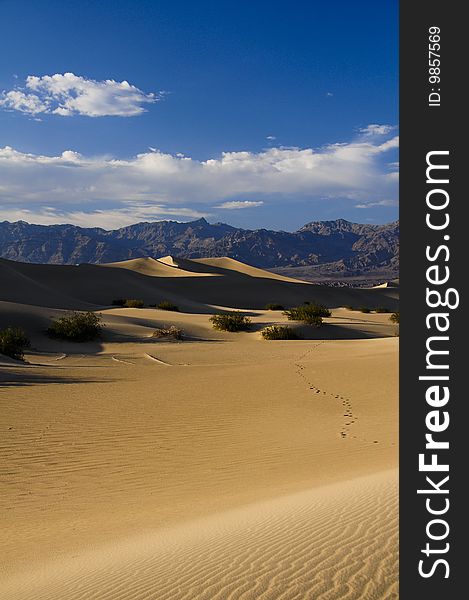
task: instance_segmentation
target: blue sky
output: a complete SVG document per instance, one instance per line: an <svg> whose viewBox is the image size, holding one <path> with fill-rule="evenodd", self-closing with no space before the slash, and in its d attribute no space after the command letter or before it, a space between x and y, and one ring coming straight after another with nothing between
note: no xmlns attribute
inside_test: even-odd
<svg viewBox="0 0 469 600"><path fill-rule="evenodd" d="M61 222L114 227L141 220L205 218L251 228L294 229L311 220L342 218L362 222L385 222L397 218L398 30L397 2L355 1L237 2L101 1L33 2L4 0L0 2L0 33L4 50L0 56L0 219L48 223Z"/></svg>

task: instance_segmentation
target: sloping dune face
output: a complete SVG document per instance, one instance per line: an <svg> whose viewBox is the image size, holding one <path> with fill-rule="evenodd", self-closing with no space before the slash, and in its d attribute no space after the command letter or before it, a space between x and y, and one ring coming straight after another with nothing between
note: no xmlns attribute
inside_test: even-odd
<svg viewBox="0 0 469 600"><path fill-rule="evenodd" d="M183 308L195 312L211 312L214 305L236 308L262 308L269 303L279 303L285 305L296 305L308 301L320 302L334 307L350 304L355 306L366 305L370 307L384 305L393 310L397 306L398 290L394 288L367 290L346 288L332 289L282 277L227 258L187 260L165 257L160 260L145 258L104 265L91 265L67 266L28 264L2 260L0 264L0 276L5 283L0 290L0 300L63 308L82 308L86 305L109 306L115 298L140 298L147 304L154 304L166 299L175 302Z"/></svg>
<svg viewBox="0 0 469 600"><path fill-rule="evenodd" d="M304 599L327 600L333 599L353 600L398 598L397 573L397 544L398 530L395 508L397 501L397 477L395 472L386 472L357 479L347 485L335 485L256 504L197 520L187 525L159 531L159 535L134 537L73 558L58 561L45 570L29 572L27 577L13 577L4 588L9 600L80 600L94 598L97 589L102 600L119 598L137 600L154 599L223 600L234 597L250 600Z"/></svg>
<svg viewBox="0 0 469 600"><path fill-rule="evenodd" d="M76 304L78 308L85 308L84 303L68 294L66 286L60 286L59 290L54 284L60 272L64 273L63 269L52 266L48 268L44 265L33 265L0 259L0 300L15 302L28 302L34 305L56 307L65 307Z"/></svg>
<svg viewBox="0 0 469 600"><path fill-rule="evenodd" d="M157 260L149 257L134 259L126 261L111 263L107 263L102 266L125 269L149 276L156 277L199 277L215 275L211 273L199 273L182 269L173 261L172 257L163 257L170 260L159 259Z"/></svg>
<svg viewBox="0 0 469 600"><path fill-rule="evenodd" d="M204 265L218 269L228 270L253 277L257 277L289 282L297 283L301 280L287 277L261 269L249 265L228 257L222 257L220 258L193 259L193 262L200 265ZM301 281L305 286L310 284L307 282Z"/></svg>
<svg viewBox="0 0 469 600"><path fill-rule="evenodd" d="M309 286L311 283L287 277L266 271L227 257L200 259L184 259L171 256L166 256L158 259L158 262L174 267L184 272L200 275L231 275L233 278L237 274L266 279L270 279L294 283L302 283Z"/></svg>

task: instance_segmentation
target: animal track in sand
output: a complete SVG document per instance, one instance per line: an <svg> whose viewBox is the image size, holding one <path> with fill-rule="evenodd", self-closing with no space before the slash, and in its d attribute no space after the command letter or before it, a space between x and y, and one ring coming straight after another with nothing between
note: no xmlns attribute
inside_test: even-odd
<svg viewBox="0 0 469 600"><path fill-rule="evenodd" d="M335 393L320 389L307 379L306 375L304 374L305 366L299 362L294 365L297 369L296 372L308 385L309 389L313 391L316 394L331 396L336 400L340 400L344 410L343 415L344 419L344 423L340 431L341 438L344 439L349 436L351 427L359 418L353 414L351 399ZM298 359L300 362L303 359L314 350L320 346L325 341L321 341L302 354Z"/></svg>

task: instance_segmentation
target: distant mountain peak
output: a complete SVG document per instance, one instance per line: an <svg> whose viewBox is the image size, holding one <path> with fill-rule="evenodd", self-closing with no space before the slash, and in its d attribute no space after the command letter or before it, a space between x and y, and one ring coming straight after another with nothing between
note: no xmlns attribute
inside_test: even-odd
<svg viewBox="0 0 469 600"><path fill-rule="evenodd" d="M0 223L0 257L17 261L54 264L107 263L146 257L209 258L229 257L261 268L294 267L316 267L327 264L329 271L336 269L342 273L365 274L374 270L387 271L398 276L399 222L380 225L360 224L341 219L326 221L311 221L295 232L275 231L264 229L251 230L234 227L223 223L211 224L203 217L189 222L166 221L142 222L110 231L99 228L85 228L72 225L32 225L23 221Z"/></svg>

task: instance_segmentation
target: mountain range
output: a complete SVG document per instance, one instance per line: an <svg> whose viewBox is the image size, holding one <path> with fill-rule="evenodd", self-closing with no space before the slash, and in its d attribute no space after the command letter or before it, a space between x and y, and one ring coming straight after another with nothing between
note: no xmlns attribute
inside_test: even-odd
<svg viewBox="0 0 469 600"><path fill-rule="evenodd" d="M6 221L0 223L0 257L21 262L54 264L105 263L147 256L158 257L170 255L186 258L215 257L227 256L260 268L275 270L308 279L320 277L366 277L378 275L384 278L397 277L399 264L399 221L378 225L352 223L343 219L311 222L294 232L259 229L253 230L238 228L222 223L211 224L202 218L194 221L183 223L172 221L143 222L109 231L101 228L84 228L73 225L37 225L19 221L13 223Z"/></svg>

